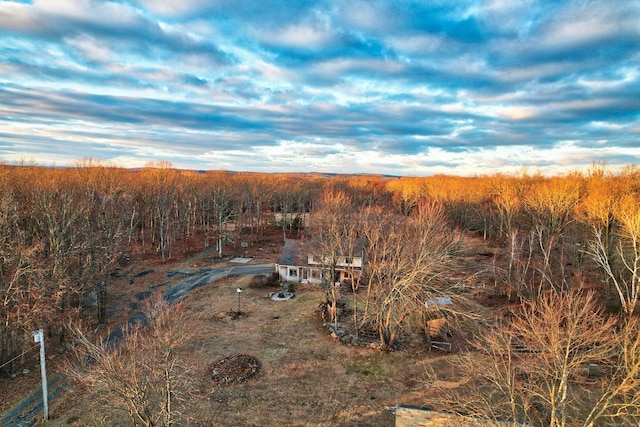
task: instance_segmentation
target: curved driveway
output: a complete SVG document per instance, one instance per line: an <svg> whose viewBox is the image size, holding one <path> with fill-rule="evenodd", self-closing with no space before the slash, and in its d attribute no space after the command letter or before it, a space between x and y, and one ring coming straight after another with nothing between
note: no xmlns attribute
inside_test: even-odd
<svg viewBox="0 0 640 427"><path fill-rule="evenodd" d="M164 296L165 300L170 303L174 303L183 297L189 292L202 286L206 285L224 277L239 275L271 274L275 268L275 264L253 264L230 267L211 269L177 268L168 273L169 276L180 275L186 276L181 282L167 290Z"/></svg>

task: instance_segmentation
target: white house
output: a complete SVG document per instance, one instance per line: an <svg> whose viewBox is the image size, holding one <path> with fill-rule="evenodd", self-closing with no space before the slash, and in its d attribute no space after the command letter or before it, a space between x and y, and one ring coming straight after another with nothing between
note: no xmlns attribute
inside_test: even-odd
<svg viewBox="0 0 640 427"><path fill-rule="evenodd" d="M302 240L294 239L287 239L281 253L281 256L275 267L281 282L307 283L318 284L322 282L323 268L326 275L326 263L321 262L324 261L313 255L314 250L313 243ZM336 277L333 281L342 281L355 279L359 278L362 272L363 264L363 254L360 246L355 252L358 254L351 256L339 256L336 265Z"/></svg>

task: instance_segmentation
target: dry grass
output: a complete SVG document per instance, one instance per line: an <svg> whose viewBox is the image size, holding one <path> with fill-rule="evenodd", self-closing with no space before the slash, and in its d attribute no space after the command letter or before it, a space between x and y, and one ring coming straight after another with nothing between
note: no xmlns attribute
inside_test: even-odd
<svg viewBox="0 0 640 427"><path fill-rule="evenodd" d="M301 425L393 425L393 414L383 407L397 404L409 390L402 381L408 374L409 364L403 362L400 369L393 369L401 354L383 354L368 348L347 347L332 340L322 328L315 311L325 294L320 290L299 288L296 298L290 301L273 301L265 297L268 291L260 289L246 289L241 296L241 310L243 314L238 320L220 319L215 314L229 310L238 301L234 289L240 284L235 281L223 281L212 288L204 289L189 297L196 311L202 313L199 324L203 333L193 345L201 356L205 365L225 355L239 353L255 355L262 363L262 373L247 383L226 387L216 387L203 377L200 384L206 392L205 397L193 406L202 425Z"/></svg>
<svg viewBox="0 0 640 427"><path fill-rule="evenodd" d="M383 353L368 347L345 346L331 338L318 319L316 308L325 296L319 288L299 286L295 298L289 301L273 301L266 296L271 289L249 288L250 276L224 279L192 292L185 300L189 313L189 323L195 332L193 339L181 350L182 356L196 363L193 380L199 392L188 404L189 425L252 426L318 426L394 426L394 413L387 408L398 403L422 405L419 395L421 385L416 380L424 370L424 359L430 357L424 348L411 347L394 353ZM257 376L244 383L225 386L216 385L206 373L207 367L220 358L234 354L253 355L261 361L262 369ZM90 404L77 395L75 404L53 410L54 420L50 425L121 425L128 421L124 418L110 417L105 421L84 410ZM242 315L234 321L224 313L237 310L238 300L236 289L243 286L240 303Z"/></svg>

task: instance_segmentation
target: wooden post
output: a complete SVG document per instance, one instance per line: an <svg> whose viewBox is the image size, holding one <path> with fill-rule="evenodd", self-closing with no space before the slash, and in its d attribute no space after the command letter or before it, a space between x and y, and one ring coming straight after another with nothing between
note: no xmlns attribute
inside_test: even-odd
<svg viewBox="0 0 640 427"><path fill-rule="evenodd" d="M44 341L43 328L33 332L34 339L36 343L40 343L40 357L41 371L42 383L43 399L44 421L48 420L48 393L47 386L46 367L46 363Z"/></svg>

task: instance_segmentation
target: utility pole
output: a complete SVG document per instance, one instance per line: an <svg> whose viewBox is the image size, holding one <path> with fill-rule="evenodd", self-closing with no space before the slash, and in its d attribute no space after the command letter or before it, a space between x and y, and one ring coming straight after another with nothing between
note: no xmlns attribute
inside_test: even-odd
<svg viewBox="0 0 640 427"><path fill-rule="evenodd" d="M45 421L48 420L48 393L47 386L46 367L46 363L44 341L43 328L33 332L34 339L36 343L40 343L40 359L41 369L42 385L43 397L44 419Z"/></svg>

